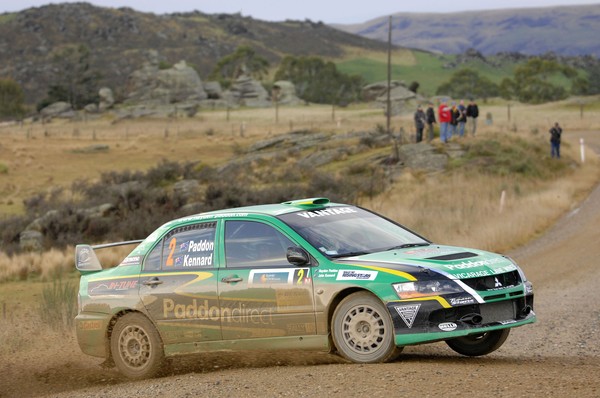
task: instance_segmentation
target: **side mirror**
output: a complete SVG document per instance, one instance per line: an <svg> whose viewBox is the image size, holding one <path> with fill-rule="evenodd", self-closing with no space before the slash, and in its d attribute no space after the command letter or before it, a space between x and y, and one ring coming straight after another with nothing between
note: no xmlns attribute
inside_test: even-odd
<svg viewBox="0 0 600 398"><path fill-rule="evenodd" d="M288 247L286 255L287 261L291 264L295 266L301 266L306 265L310 263L310 258L308 254L304 249L297 247Z"/></svg>

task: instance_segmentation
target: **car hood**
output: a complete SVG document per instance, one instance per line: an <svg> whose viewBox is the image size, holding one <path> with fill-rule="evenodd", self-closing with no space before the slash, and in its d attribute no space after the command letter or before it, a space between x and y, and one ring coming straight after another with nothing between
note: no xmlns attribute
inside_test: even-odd
<svg viewBox="0 0 600 398"><path fill-rule="evenodd" d="M495 275L516 270L517 266L507 257L486 251L449 246L435 245L416 247L386 251L339 259L335 263L371 267L376 267L383 271L387 269L405 272L411 274L432 271L442 274L453 279L463 279Z"/></svg>

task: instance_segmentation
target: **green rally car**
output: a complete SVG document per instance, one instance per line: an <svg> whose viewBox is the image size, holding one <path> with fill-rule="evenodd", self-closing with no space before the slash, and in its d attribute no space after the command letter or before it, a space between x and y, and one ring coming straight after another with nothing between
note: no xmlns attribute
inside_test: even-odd
<svg viewBox="0 0 600 398"><path fill-rule="evenodd" d="M520 268L508 257L483 251L435 244L394 222L360 207L331 203L325 197L255 206L204 213L174 220L163 225L144 240L117 244L140 243L117 267L102 269L94 250L115 245L77 245L76 266L81 273L76 328L79 345L86 354L105 358L127 376L133 378L151 377L159 371L166 357L220 350L261 350L294 349L333 351L356 363L384 362L396 358L404 346L444 340L455 352L470 356L484 355L497 349L505 342L511 328L534 322L533 289Z"/></svg>

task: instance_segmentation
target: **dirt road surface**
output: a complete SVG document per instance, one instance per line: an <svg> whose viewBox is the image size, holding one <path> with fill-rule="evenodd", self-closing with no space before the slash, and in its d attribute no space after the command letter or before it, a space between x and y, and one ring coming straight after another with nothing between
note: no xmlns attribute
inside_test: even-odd
<svg viewBox="0 0 600 398"><path fill-rule="evenodd" d="M63 342L48 342L48 349L27 357L19 356L0 366L0 397L35 396L68 397L194 397L199 396L222 397L393 397L397 396L422 397L492 396L497 397L600 397L600 268L600 185L582 204L560 220L551 230L535 241L509 254L520 264L535 287L535 309L539 319L536 324L514 329L503 347L488 356L477 358L461 357L441 343L407 348L395 363L368 365L349 364L334 356L322 354L284 353L262 353L242 356L230 353L177 359L170 374L164 377L131 383L113 370L100 369L98 360L81 354L74 340ZM600 132L581 134L600 154Z"/></svg>

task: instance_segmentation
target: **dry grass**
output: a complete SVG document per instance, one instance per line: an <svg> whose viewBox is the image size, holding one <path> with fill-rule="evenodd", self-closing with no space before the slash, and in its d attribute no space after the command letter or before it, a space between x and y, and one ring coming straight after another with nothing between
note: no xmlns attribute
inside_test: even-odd
<svg viewBox="0 0 600 398"><path fill-rule="evenodd" d="M130 120L114 123L108 119L74 123L59 121L48 124L0 125L0 163L7 165L9 172L0 175L0 216L22 213L22 200L38 192L60 186L68 187L74 179L96 179L105 171L146 170L162 159L181 161L199 160L209 164L223 163L235 155L236 147L249 145L258 139L290 131L303 129L338 132L373 130L377 124L386 124L381 110L363 106L333 109L329 106L312 105L279 109L279 123L275 123L275 109L238 109L231 112L228 120L224 110L202 111L193 119ZM560 180L543 183L504 177L492 177L463 171L427 176L417 173L406 173L382 196L360 203L394 219L438 242L498 250L505 250L522 243L544 230L554 220L577 203L583 193L598 181L598 167L593 155L588 151L588 162ZM563 102L537 106L510 104L510 121L507 102L498 101L480 104L479 137L498 133L512 134L548 143L547 130L555 120L563 124L565 140L571 143L562 147L578 160L577 131L600 131L600 109L598 98L585 99L582 118L579 98ZM0 252L0 281L23 279L34 272L44 280L73 270L72 248L63 252L55 250L40 254L26 254L10 257ZM412 119L410 113L392 120L393 130L412 131ZM105 264L116 265L131 247L119 251L101 251ZM95 144L106 144L111 148L108 152L87 154L74 151ZM498 208L502 190L506 191L506 204L501 214ZM485 119L488 112L493 115L493 124L487 126Z"/></svg>

